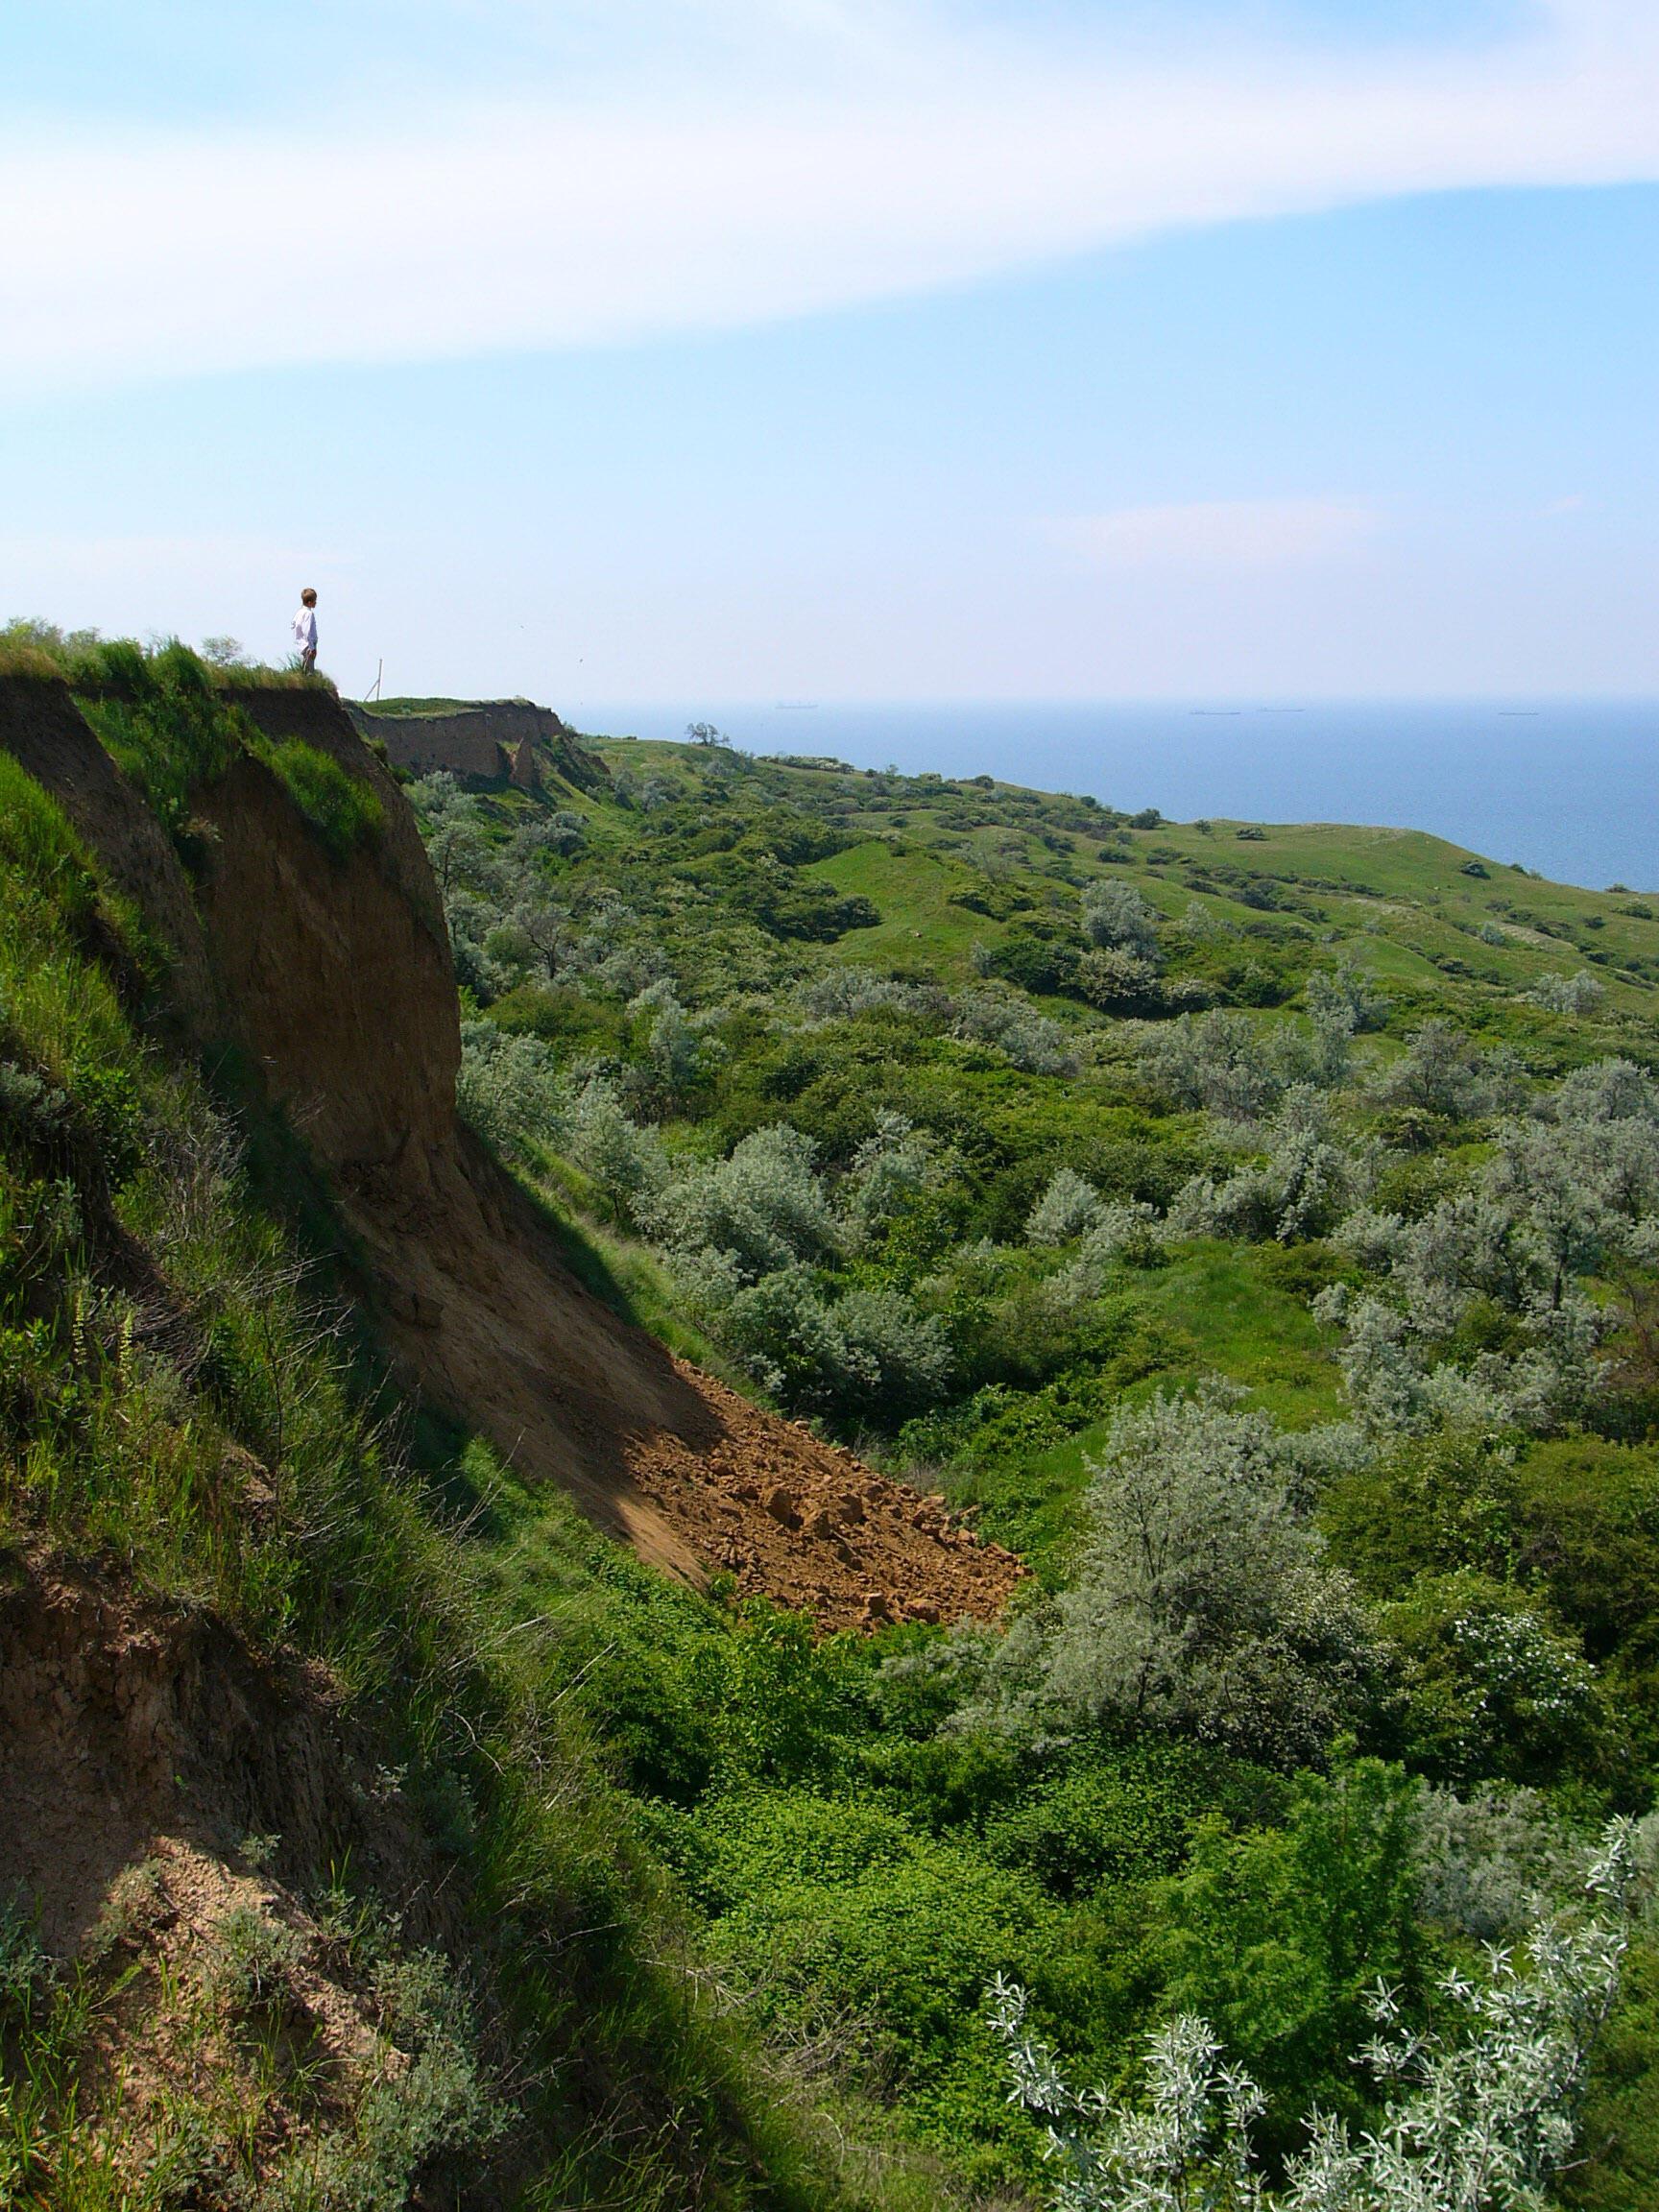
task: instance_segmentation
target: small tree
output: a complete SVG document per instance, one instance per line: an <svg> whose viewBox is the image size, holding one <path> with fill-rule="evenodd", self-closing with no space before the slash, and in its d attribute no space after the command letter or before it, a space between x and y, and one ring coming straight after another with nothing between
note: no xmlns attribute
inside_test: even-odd
<svg viewBox="0 0 1659 2212"><path fill-rule="evenodd" d="M1164 1396L1119 1415L1094 1468L1088 1502L1091 1528L1072 1579L1047 1613L1030 1615L1007 1639L1006 1679L1074 1719L1120 1719L1173 1727L1221 1742L1241 1753L1291 1765L1320 1758L1358 1686L1372 1647L1363 1616L1347 1579L1326 1562L1322 1538L1294 1505L1294 1472L1282 1438L1263 1416L1240 1410L1218 1386L1191 1399Z"/></svg>
<svg viewBox="0 0 1659 2212"><path fill-rule="evenodd" d="M1286 1077L1259 1027L1242 1015L1214 1010L1202 1015L1183 1017L1161 1029L1142 1053L1141 1070L1149 1084L1179 1107L1202 1108L1230 1119L1250 1120L1275 1104L1286 1088Z"/></svg>
<svg viewBox="0 0 1659 2212"><path fill-rule="evenodd" d="M1426 1021L1415 1033L1406 1053L1381 1074L1377 1094L1387 1104L1412 1108L1452 1120L1502 1112L1519 1102L1526 1093L1518 1064L1505 1047L1483 1053L1470 1038L1440 1018Z"/></svg>
<svg viewBox="0 0 1659 2212"><path fill-rule="evenodd" d="M522 902L514 910L512 920L531 953L541 962L550 982L556 980L574 955L577 943L573 918L568 908L536 898Z"/></svg>
<svg viewBox="0 0 1659 2212"><path fill-rule="evenodd" d="M1103 1204L1095 1188L1069 1166L1057 1170L1026 1220L1026 1239L1034 1245L1051 1247L1066 1244L1082 1236L1098 1219Z"/></svg>
<svg viewBox="0 0 1659 2212"><path fill-rule="evenodd" d="M1552 974L1541 977L1535 985L1522 996L1547 1010L1572 1016L1592 1012L1605 996L1605 988L1599 979L1585 970L1570 974Z"/></svg>
<svg viewBox="0 0 1659 2212"><path fill-rule="evenodd" d="M1134 887L1110 880L1089 886L1084 896L1082 915L1084 933L1092 947L1113 949L1129 954L1144 964L1155 967L1161 954L1155 914Z"/></svg>
<svg viewBox="0 0 1659 2212"><path fill-rule="evenodd" d="M752 1278L832 1254L841 1233L814 1166L814 1141L784 1124L774 1124L744 1137L727 1159L690 1166L663 1192L657 1208L656 1224L665 1243L686 1254L709 1248L731 1255L740 1274Z"/></svg>

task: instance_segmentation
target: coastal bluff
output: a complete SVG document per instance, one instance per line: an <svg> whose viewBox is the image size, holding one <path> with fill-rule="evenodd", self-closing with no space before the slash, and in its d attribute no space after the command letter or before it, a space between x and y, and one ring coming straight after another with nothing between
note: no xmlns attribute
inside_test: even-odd
<svg viewBox="0 0 1659 2212"><path fill-rule="evenodd" d="M597 790L609 785L609 772L552 709L521 697L489 701L395 699L381 703L341 702L358 732L365 739L384 746L390 764L420 776L446 770L468 788L512 785L524 790L541 790L551 774L581 789Z"/></svg>

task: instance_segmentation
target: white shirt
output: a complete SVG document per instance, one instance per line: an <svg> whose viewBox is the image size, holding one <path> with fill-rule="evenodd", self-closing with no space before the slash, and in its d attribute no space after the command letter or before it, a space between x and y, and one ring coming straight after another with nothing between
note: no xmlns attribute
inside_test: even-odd
<svg viewBox="0 0 1659 2212"><path fill-rule="evenodd" d="M297 645L302 652L308 650L315 651L317 644L317 627L315 610L302 605L294 618L292 628Z"/></svg>

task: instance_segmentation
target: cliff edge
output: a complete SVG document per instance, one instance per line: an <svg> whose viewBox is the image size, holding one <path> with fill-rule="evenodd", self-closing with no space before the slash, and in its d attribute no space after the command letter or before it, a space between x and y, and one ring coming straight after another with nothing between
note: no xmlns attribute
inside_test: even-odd
<svg viewBox="0 0 1659 2212"><path fill-rule="evenodd" d="M592 1519L658 1566L692 1583L723 1571L742 1589L810 1609L826 1626L996 1613L1019 1577L1018 1562L951 1524L943 1509L679 1361L583 1288L564 1265L553 1237L526 1197L457 1119L458 1003L440 900L414 820L394 779L325 686L236 689L230 696L268 742L312 747L364 789L379 827L343 854L319 835L268 760L248 749L191 795L201 857L193 881L155 815L111 760L62 683L39 677L0 678L0 742L59 799L119 889L138 904L172 954L172 998L201 1049L231 1042L246 1054L327 1174L364 1258L376 1329L415 1388L490 1438L523 1477L560 1481Z"/></svg>

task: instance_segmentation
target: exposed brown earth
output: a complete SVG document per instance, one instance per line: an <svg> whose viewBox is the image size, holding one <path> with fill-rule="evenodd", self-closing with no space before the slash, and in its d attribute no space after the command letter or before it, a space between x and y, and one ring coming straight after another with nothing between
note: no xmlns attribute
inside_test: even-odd
<svg viewBox="0 0 1659 2212"><path fill-rule="evenodd" d="M379 1798L373 1769L356 1752L325 1675L316 1667L257 1657L220 1621L204 1612L132 1602L107 1579L79 1574L42 1553L6 1560L0 1594L0 1895L24 1890L37 1905L42 1940L54 1954L71 1955L86 1943L119 1877L169 1836L180 1847L223 1856L251 1834L281 1836L285 1857L302 1865L325 1864L347 1851L406 1899L419 1852L414 1828Z"/></svg>
<svg viewBox="0 0 1659 2212"><path fill-rule="evenodd" d="M77 1961L84 2028L74 2055L73 2111L109 2162L100 2176L110 2204L146 2200L162 2158L187 2151L180 2204L240 2204L344 2138L366 2097L396 2090L415 2060L373 1970L318 1912L315 1885L328 1867L349 1866L362 1893L380 1897L403 1944L453 1946L461 1924L457 1902L391 1779L362 1755L321 1671L257 1657L210 1615L134 1599L106 1575L94 1580L43 1552L6 1559L0 1583L0 1902L27 1895L48 1958ZM410 2201L496 2205L519 2144L509 2141L487 2171L474 2156L466 2188ZM238 1997L237 1960L266 1959L271 1980L251 2018Z"/></svg>
<svg viewBox="0 0 1659 2212"><path fill-rule="evenodd" d="M942 1499L925 1497L876 1473L845 1449L826 1445L807 1431L767 1415L718 1382L676 1361L720 1424L716 1437L699 1449L666 1429L643 1440L633 1461L633 1478L699 1558L733 1575L739 1590L810 1610L827 1628L872 1626L898 1620L949 1621L966 1616L988 1618L999 1611L1023 1571L1015 1556L975 1537L946 1511Z"/></svg>
<svg viewBox="0 0 1659 2212"><path fill-rule="evenodd" d="M325 689L242 692L239 703L274 736L302 736L374 788L386 814L383 836L343 862L328 854L270 772L250 757L198 799L211 860L194 892L153 819L112 765L60 685L0 681L0 739L57 795L106 866L175 951L178 1001L202 1044L232 1039L250 1055L332 1180L345 1219L360 1244L379 1330L414 1387L486 1433L524 1477L560 1481L592 1518L654 1563L694 1584L729 1573L739 1589L810 1610L826 1627L996 1614L1021 1576L1017 1560L953 1525L941 1506L750 1403L670 1355L579 1286L529 1201L457 1122L453 1092L460 1052L457 1000L441 904L413 818L397 785Z"/></svg>
<svg viewBox="0 0 1659 2212"><path fill-rule="evenodd" d="M609 772L597 757L583 748L552 710L521 699L459 704L428 714L389 712L349 702L345 709L361 734L384 746L392 763L423 774L443 769L472 787L509 782L526 790L540 787L542 762L579 788L595 789L608 785Z"/></svg>

